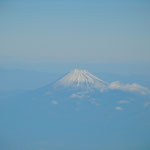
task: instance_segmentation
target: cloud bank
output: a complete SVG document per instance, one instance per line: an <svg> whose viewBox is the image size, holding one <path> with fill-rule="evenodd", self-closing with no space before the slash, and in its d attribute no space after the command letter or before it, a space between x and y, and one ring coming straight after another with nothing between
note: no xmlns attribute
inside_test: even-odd
<svg viewBox="0 0 150 150"><path fill-rule="evenodd" d="M119 101L118 102L118 103L123 104L128 104L130 102L126 100L121 100Z"/></svg>
<svg viewBox="0 0 150 150"><path fill-rule="evenodd" d="M144 107L148 107L150 104L150 102L145 102L144 105Z"/></svg>
<svg viewBox="0 0 150 150"><path fill-rule="evenodd" d="M135 83L131 84L126 83L128 84L123 84L119 81L116 81L109 84L109 89L114 90L120 90L124 91L135 92L139 93L143 95L150 94L150 93L149 89L145 87Z"/></svg>
<svg viewBox="0 0 150 150"><path fill-rule="evenodd" d="M57 101L53 100L51 102L52 104L57 105L59 103Z"/></svg>
<svg viewBox="0 0 150 150"><path fill-rule="evenodd" d="M115 109L118 110L123 110L123 108L119 106L116 106Z"/></svg>

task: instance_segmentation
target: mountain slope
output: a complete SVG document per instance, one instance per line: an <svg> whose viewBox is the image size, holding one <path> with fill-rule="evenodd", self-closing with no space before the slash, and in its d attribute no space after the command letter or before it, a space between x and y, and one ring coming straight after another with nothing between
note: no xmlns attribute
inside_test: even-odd
<svg viewBox="0 0 150 150"><path fill-rule="evenodd" d="M90 73L86 70L82 70L76 69L72 71L56 82L53 86L55 88L61 88L59 87L68 88L72 88L77 89L77 88L90 90L97 89L102 92L107 89L108 83L96 77Z"/></svg>

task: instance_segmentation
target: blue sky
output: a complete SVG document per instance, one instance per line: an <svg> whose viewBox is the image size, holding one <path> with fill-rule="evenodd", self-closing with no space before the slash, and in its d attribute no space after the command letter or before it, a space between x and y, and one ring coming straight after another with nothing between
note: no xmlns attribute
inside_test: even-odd
<svg viewBox="0 0 150 150"><path fill-rule="evenodd" d="M0 65L16 63L27 63L31 64L36 63L49 63L53 62L58 63L121 63L150 63L150 29L149 31L150 23L150 1L146 0L128 0L124 1L114 0L91 0L93 1L85 0L75 0L77 1L69 0L52 0L48 1L22 0L2 0L0 3L0 21L1 19L0 28Z"/></svg>

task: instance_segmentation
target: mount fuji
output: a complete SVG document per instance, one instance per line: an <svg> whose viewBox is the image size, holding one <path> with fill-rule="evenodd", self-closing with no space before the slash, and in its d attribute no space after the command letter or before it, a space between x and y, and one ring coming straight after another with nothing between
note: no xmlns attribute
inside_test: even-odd
<svg viewBox="0 0 150 150"><path fill-rule="evenodd" d="M38 98L42 99L45 98L49 100L51 100L52 104L57 104L62 102L62 103L67 101L70 102L81 103L88 102L94 104L98 106L102 101L105 103L104 99L110 102L111 103L119 103L117 102L123 99L123 102L120 103L129 103L129 99L134 99L136 96L136 100L137 99L144 97L142 96L149 95L149 89L136 83L128 84L130 83L124 84L123 85L120 81L116 81L111 83L104 81L90 73L86 70L78 69L74 69L74 70L68 73L61 78L55 82L51 84L49 84L34 91L35 95L38 95ZM112 101L112 98L114 98L117 100ZM120 107L117 108L120 109Z"/></svg>
<svg viewBox="0 0 150 150"><path fill-rule="evenodd" d="M104 81L93 75L86 70L82 70L76 69L72 71L59 80L55 83L54 83L53 87L56 88L64 88L81 89L92 90L96 89L102 92L107 89L108 83Z"/></svg>
<svg viewBox="0 0 150 150"><path fill-rule="evenodd" d="M96 91L100 93L101 93L108 91L115 91L117 90L127 92L133 92L145 95L150 93L148 88L147 88L136 83L128 84L123 84L119 81L115 81L111 83L104 81L90 73L86 70L78 69L74 69L74 70L68 73L61 78L55 82L47 85L38 89L38 91L48 92L53 91L59 91L63 90L68 91L87 91L91 92Z"/></svg>

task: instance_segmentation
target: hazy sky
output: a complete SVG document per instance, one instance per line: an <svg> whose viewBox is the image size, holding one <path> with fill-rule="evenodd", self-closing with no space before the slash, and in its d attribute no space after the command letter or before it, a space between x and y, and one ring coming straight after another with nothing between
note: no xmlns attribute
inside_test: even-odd
<svg viewBox="0 0 150 150"><path fill-rule="evenodd" d="M124 63L128 62L135 63L150 62L150 1L148 0L94 0L51 0L47 1L29 0L1 0L0 3L0 64L19 62L25 63L56 62L61 63L61 62L104 63L115 63L113 62Z"/></svg>

